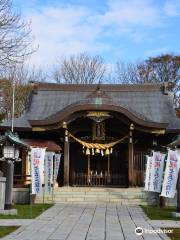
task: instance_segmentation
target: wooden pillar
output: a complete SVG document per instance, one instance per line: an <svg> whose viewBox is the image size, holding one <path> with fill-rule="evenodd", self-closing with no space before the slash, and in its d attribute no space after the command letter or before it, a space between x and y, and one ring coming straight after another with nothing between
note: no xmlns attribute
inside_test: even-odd
<svg viewBox="0 0 180 240"><path fill-rule="evenodd" d="M64 186L69 186L69 143L68 136L68 132L69 131L65 130L65 134L64 149Z"/></svg>
<svg viewBox="0 0 180 240"><path fill-rule="evenodd" d="M110 174L110 153L108 156L108 170L107 168L108 172L107 170L108 173L108 177Z"/></svg>
<svg viewBox="0 0 180 240"><path fill-rule="evenodd" d="M134 151L133 142L133 134L134 126L132 123L130 127L129 137L128 152L128 175L129 187L135 186L134 185L134 181L133 166Z"/></svg>
<svg viewBox="0 0 180 240"><path fill-rule="evenodd" d="M26 180L27 170L27 159L28 153L24 150L22 150L22 173L21 171L22 177L22 184L25 185L26 185L26 182L27 178Z"/></svg>

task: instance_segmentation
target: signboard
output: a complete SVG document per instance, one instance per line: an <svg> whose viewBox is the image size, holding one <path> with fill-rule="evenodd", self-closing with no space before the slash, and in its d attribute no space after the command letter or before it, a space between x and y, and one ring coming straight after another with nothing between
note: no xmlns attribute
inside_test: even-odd
<svg viewBox="0 0 180 240"><path fill-rule="evenodd" d="M176 187L178 175L180 167L180 154L179 150L173 151L175 150L169 150L168 152L168 156L166 166L164 178L162 190L161 196L167 197L170 198L174 198L176 191Z"/></svg>
<svg viewBox="0 0 180 240"><path fill-rule="evenodd" d="M45 148L32 148L31 151L31 167L32 185L32 194L40 194L42 191L43 176L44 166Z"/></svg>

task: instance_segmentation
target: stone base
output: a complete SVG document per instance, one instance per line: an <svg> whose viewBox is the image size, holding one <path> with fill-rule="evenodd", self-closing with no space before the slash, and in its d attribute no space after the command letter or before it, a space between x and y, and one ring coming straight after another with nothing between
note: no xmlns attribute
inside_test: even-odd
<svg viewBox="0 0 180 240"><path fill-rule="evenodd" d="M30 195L29 192L29 188L13 188L12 199L13 197L13 203L20 204L28 204L29 202Z"/></svg>
<svg viewBox="0 0 180 240"><path fill-rule="evenodd" d="M180 217L180 212L172 212L172 216L175 217Z"/></svg>
<svg viewBox="0 0 180 240"><path fill-rule="evenodd" d="M17 215L17 209L10 209L6 210L0 210L0 214L3 215Z"/></svg>

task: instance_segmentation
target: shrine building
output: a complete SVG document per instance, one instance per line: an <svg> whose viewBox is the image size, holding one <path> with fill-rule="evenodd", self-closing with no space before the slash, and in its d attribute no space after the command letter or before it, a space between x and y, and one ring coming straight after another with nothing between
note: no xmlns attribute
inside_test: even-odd
<svg viewBox="0 0 180 240"><path fill-rule="evenodd" d="M180 120L176 114L176 110L173 106L173 95L168 89L168 84L147 84L125 85L112 84L86 85L43 83L33 83L33 89L28 99L26 109L24 113L21 117L14 120L14 132L18 133L20 139L32 146L47 147L48 151L61 152L62 154L57 181L59 187L64 186L69 186L110 187L125 188L143 186L146 161L146 155L151 153L152 150L163 150L166 145L171 142L180 133ZM16 163L14 181L15 186L25 186L28 182L28 160L26 152L21 152L22 162ZM11 128L11 122L5 121L0 125L0 130L2 134Z"/></svg>

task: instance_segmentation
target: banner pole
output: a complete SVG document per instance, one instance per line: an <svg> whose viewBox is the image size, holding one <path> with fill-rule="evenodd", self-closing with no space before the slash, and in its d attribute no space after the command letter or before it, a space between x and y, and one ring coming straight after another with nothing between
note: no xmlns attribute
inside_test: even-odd
<svg viewBox="0 0 180 240"><path fill-rule="evenodd" d="M32 160L31 159L31 154L29 151L28 155L30 167L30 184L29 191L30 197L29 195L30 203L30 217L32 220L32 203L33 205L32 198L32 174L31 170L32 172L31 163Z"/></svg>
<svg viewBox="0 0 180 240"><path fill-rule="evenodd" d="M45 210L45 205L44 207L45 203L45 185L46 171L46 160L47 162L46 155L46 147L45 149L44 162L44 169L43 174L44 178L43 191L43 213Z"/></svg>
<svg viewBox="0 0 180 240"><path fill-rule="evenodd" d="M180 169L178 175L177 188L177 207L176 212L179 213L180 213Z"/></svg>
<svg viewBox="0 0 180 240"><path fill-rule="evenodd" d="M44 177L43 191L43 209L42 209L44 213L45 209L44 205L45 203L45 171L44 169L44 175L43 173Z"/></svg>
<svg viewBox="0 0 180 240"><path fill-rule="evenodd" d="M53 157L53 173L52 186L52 204L54 201L54 187L55 177L55 173L54 175L55 171L55 154Z"/></svg>

